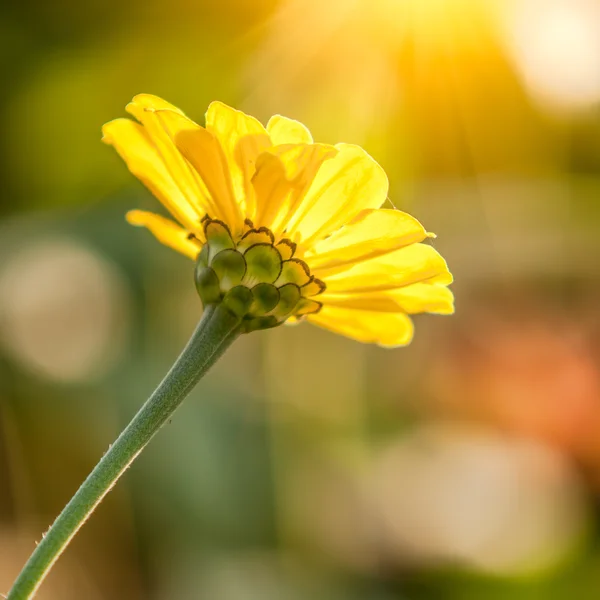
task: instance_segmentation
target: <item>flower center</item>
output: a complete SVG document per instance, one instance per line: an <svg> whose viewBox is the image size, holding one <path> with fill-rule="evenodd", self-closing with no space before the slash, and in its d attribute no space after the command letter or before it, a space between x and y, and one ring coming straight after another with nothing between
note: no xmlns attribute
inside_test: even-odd
<svg viewBox="0 0 600 600"><path fill-rule="evenodd" d="M275 240L273 233L266 227L255 227L251 220L246 220L244 232L235 240L229 228L224 222L205 216L202 221L206 240L197 259L195 274L196 287L204 305L223 303L243 320L245 332L273 327L281 324L290 317L300 318L308 314L318 312L322 304L313 298L325 290L325 284L311 275L309 266L302 260L295 258L296 244L288 239Z"/></svg>

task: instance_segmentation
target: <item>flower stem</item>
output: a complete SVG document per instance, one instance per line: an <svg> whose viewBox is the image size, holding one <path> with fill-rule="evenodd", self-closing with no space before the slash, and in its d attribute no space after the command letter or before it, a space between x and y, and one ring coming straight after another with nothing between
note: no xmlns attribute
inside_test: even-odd
<svg viewBox="0 0 600 600"><path fill-rule="evenodd" d="M61 513L38 545L14 583L6 600L25 600L33 597L47 574L73 537L124 472L163 424L167 421L200 379L225 351L241 332L241 320L223 305L207 305L201 320L187 345L161 383L102 458Z"/></svg>

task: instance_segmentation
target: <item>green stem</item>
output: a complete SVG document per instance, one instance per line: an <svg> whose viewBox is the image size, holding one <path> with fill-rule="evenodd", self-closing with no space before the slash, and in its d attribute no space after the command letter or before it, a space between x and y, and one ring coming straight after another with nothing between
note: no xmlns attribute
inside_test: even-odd
<svg viewBox="0 0 600 600"><path fill-rule="evenodd" d="M6 600L25 600L33 597L47 574L73 537L124 472L160 428L166 422L199 380L224 352L240 333L240 319L222 305L208 305L198 326L187 345L169 372L154 392L102 458L42 539L14 583Z"/></svg>

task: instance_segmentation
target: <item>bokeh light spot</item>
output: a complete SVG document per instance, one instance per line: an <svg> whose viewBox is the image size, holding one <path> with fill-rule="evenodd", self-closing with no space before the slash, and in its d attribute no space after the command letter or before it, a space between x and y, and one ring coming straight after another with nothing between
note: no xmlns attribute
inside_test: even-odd
<svg viewBox="0 0 600 600"><path fill-rule="evenodd" d="M507 12L507 46L513 56L515 64L531 94L542 104L551 109L566 110L576 110L586 108L600 100L600 3L595 0L517 0Z"/></svg>
<svg viewBox="0 0 600 600"><path fill-rule="evenodd" d="M0 272L0 316L1 328L0 343L8 354L24 368L46 378L66 383L82 382L100 377L118 362L126 345L130 301L125 281L113 264L79 242L58 238L41 241L25 248L7 260Z"/></svg>
<svg viewBox="0 0 600 600"><path fill-rule="evenodd" d="M581 538L588 515L582 484L573 467L560 453L532 439L503 436L497 432L481 428L435 424L416 430L413 434L394 443L379 456L368 488L377 511L382 517L389 544L404 561L420 565L455 564L493 574L507 576L533 574L556 566L566 557Z"/></svg>

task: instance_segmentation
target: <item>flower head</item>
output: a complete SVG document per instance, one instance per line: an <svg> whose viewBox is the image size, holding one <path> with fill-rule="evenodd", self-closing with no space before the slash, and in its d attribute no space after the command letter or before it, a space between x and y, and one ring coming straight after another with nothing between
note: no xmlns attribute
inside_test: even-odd
<svg viewBox="0 0 600 600"><path fill-rule="evenodd" d="M223 302L243 317L246 331L274 326L289 320L302 319L358 340L392 346L408 344L414 332L410 314L425 312L448 314L453 312L453 296L446 286L453 280L445 262L433 247L422 242L431 236L416 219L401 211L380 208L387 198L388 184L385 172L362 148L349 144L316 144L302 123L277 115L271 118L266 127L252 117L216 101L207 108L205 128L190 120L183 112L158 97L144 94L136 96L126 109L138 120L116 119L103 126L104 142L113 144L130 169L164 205L176 221L152 213L135 210L126 215L130 223L147 227L159 241L196 261L196 284L204 304Z"/></svg>

